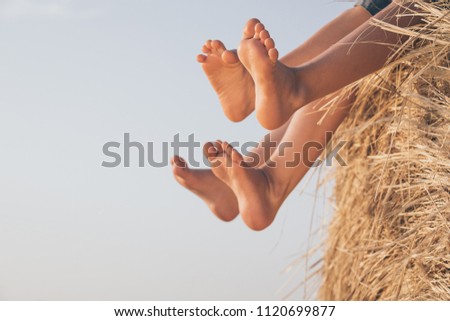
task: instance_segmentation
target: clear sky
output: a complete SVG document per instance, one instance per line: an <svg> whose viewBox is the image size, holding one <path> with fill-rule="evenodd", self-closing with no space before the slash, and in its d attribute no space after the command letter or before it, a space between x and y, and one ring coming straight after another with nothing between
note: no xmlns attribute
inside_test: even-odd
<svg viewBox="0 0 450 321"><path fill-rule="evenodd" d="M195 58L205 39L222 39L230 48L237 47L245 21L253 17L261 18L274 38L282 55L293 49L319 28L353 4L328 0L231 1L134 0L0 0L0 300L71 300L277 300L303 281L303 265L294 267L288 274L281 273L291 262L302 255L310 242L311 218L315 227L324 218L322 192L316 200L319 205L314 209L314 191L317 178L313 177L305 192L294 191L281 209L275 223L265 231L257 233L248 229L239 218L231 223L219 222L199 199L178 185L172 177L170 168L139 168L136 161L131 168L103 168L102 145L110 141L123 142L123 133L130 133L132 140L155 143L155 159L161 156L160 146L163 141L171 142L176 134L185 139L193 133L200 142L217 139L242 142L258 140L265 132L253 117L239 124L230 123L223 115L217 99ZM294 294L293 299L303 299L303 290Z"/></svg>

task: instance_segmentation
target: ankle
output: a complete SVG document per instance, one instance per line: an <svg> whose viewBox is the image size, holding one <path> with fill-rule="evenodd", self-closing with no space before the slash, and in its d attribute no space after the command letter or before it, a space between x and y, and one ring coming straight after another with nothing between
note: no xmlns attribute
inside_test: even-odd
<svg viewBox="0 0 450 321"><path fill-rule="evenodd" d="M302 67L293 68L294 72L294 81L295 85L294 90L294 105L296 109L299 109L307 104L311 102L310 96L310 92L306 76Z"/></svg>
<svg viewBox="0 0 450 321"><path fill-rule="evenodd" d="M277 179L272 170L274 168L267 166L262 167L259 169L263 175L266 181L267 186L267 190L272 204L281 204L287 196L287 185L281 181Z"/></svg>

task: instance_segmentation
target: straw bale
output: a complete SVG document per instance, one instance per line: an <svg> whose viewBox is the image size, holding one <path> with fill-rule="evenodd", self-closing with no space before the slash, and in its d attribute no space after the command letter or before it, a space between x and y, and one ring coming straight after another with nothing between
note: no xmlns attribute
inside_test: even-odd
<svg viewBox="0 0 450 321"><path fill-rule="evenodd" d="M417 1L417 5L423 12L424 24L406 29L396 28L376 20L372 22L388 29L410 36L410 40L399 49L402 53L400 60L390 62L383 70L369 76L348 88L348 92L356 92L357 99L349 115L334 136L334 141L347 141L345 156L348 166L333 168L335 213L329 227L326 249L321 270L322 283L318 298L325 300L450 300L450 50L450 15L447 9Z"/></svg>

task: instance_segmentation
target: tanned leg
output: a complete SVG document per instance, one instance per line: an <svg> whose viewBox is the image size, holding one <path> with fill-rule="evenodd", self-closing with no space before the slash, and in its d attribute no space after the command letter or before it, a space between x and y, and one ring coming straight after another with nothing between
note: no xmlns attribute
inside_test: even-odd
<svg viewBox="0 0 450 321"><path fill-rule="evenodd" d="M300 66L294 68L287 66L278 60L278 52L274 46L271 38L265 38L269 33L261 23L256 24L253 34L247 33L241 42L238 52L240 59L251 75L255 83L256 99L256 115L262 126L268 129L276 128L289 119L296 110L309 103L327 95L381 68L388 60L392 58L399 46L407 40L408 36L401 36L393 32L389 32L366 21L355 30L322 53L316 57ZM406 27L419 23L421 19L420 15L410 16L415 9L413 4L403 6L393 3L374 17L393 26Z"/></svg>

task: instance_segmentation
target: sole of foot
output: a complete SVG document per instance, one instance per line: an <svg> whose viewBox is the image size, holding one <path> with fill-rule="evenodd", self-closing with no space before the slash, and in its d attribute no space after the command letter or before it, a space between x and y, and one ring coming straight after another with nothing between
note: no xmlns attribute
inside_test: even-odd
<svg viewBox="0 0 450 321"><path fill-rule="evenodd" d="M244 29L243 36L238 51L238 55L242 63L246 68L254 80L256 97L255 102L256 117L262 126L267 129L272 130L278 128L288 121L294 112L302 105L302 101L299 90L296 70L288 67L278 61L279 54L274 41L262 23L253 24L253 19L248 22Z"/></svg>
<svg viewBox="0 0 450 321"><path fill-rule="evenodd" d="M252 229L257 231L265 229L272 223L279 208L284 199L273 194L273 189L267 175L263 170L246 166L242 155L226 142L218 141L210 144L214 149L208 155L208 159L212 165L212 173L231 188L236 196L241 215L245 223Z"/></svg>
<svg viewBox="0 0 450 321"><path fill-rule="evenodd" d="M255 105L255 88L253 79L239 59L236 50L227 50L224 44L218 40L208 40L202 48L202 54L197 55L197 61L201 64L204 71L213 88L218 96L225 115L230 120L234 122L239 122L246 118L249 114L253 112ZM256 25L259 21L255 21L252 22Z"/></svg>
<svg viewBox="0 0 450 321"><path fill-rule="evenodd" d="M184 159L176 155L171 161L173 174L178 183L202 199L213 213L220 219L227 222L232 221L239 213L237 198L229 187L214 175L211 170L195 169L190 169Z"/></svg>

